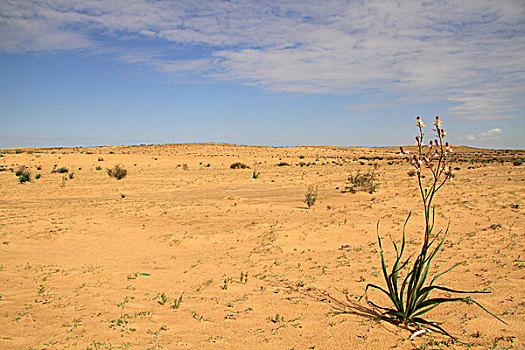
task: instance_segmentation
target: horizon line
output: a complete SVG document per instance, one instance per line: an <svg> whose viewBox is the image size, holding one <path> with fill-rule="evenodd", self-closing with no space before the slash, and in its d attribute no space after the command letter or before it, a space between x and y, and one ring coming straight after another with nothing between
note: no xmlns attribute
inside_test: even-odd
<svg viewBox="0 0 525 350"><path fill-rule="evenodd" d="M230 142L212 142L192 142L170 143L152 143L130 144L118 144L96 145L55 146L42 146L20 147L4 147L0 148L0 152L21 150L52 149L71 149L94 148L125 147L140 147L163 146L205 145L220 145L246 147L258 147L281 148L319 147L322 148L330 147L341 148L370 148L415 147L417 146L413 145L342 145L316 144L279 145L263 144L249 144ZM474 149L489 150L506 150L525 151L525 149L515 148L489 148L472 146L460 144L456 144L451 147L465 147Z"/></svg>

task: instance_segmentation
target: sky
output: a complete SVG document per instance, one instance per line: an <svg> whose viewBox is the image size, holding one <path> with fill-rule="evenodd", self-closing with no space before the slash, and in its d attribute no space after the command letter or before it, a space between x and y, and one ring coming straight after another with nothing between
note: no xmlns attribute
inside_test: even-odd
<svg viewBox="0 0 525 350"><path fill-rule="evenodd" d="M199 142L222 142L252 145L292 146L297 145L372 146L413 145L416 133L415 119L419 114L429 126L436 115L440 116L451 143L487 148L525 148L525 0L402 1L344 0L124 0L0 0L0 148L30 147L153 144Z"/></svg>

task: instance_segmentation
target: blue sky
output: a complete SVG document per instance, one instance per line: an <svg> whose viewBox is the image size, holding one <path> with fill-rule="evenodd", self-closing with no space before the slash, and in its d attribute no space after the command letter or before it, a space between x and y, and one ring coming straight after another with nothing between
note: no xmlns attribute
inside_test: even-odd
<svg viewBox="0 0 525 350"><path fill-rule="evenodd" d="M199 142L227 142L254 145L404 145L413 143L416 114L429 122L439 113L452 143L491 148L525 148L525 4L522 0L404 1L315 1L215 0L211 1L85 0L3 0L0 6L0 147L61 146Z"/></svg>

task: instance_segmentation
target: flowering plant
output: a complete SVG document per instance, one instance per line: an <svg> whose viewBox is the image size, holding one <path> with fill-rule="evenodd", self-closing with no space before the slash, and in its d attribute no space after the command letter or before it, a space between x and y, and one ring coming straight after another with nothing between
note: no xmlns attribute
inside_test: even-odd
<svg viewBox="0 0 525 350"><path fill-rule="evenodd" d="M425 226L423 243L419 254L412 265L410 262L411 256L404 260L403 256L405 248L405 229L411 214L408 215L403 227L403 235L400 249L393 241L396 254L395 264L389 274L384 257L381 239L378 232L378 237L383 275L387 285L386 289L374 284L368 284L365 289L365 296L369 288L376 289L386 294L392 302L393 307L381 307L370 301L371 305L383 311L383 316L390 321L421 331L430 330L438 332L457 339L444 330L437 322L426 320L420 317L443 303L461 301L475 304L502 322L503 321L470 297L430 297L430 293L434 291L442 291L452 293L489 293L480 291L461 291L442 286L434 285L437 279L459 265L459 263L445 271L436 275L427 284L431 262L441 248L448 232L448 226L441 239L442 230L433 235L435 219L435 209L432 204L436 194L447 182L453 180L454 174L447 158L453 150L445 140L446 134L438 115L433 123L436 137L426 147L423 142L425 125L418 115L417 120L418 134L416 138L417 151L412 155L401 147L401 154L416 168L419 190L424 208ZM408 271L402 281L400 275L407 269ZM429 180L424 176L423 172L430 173Z"/></svg>

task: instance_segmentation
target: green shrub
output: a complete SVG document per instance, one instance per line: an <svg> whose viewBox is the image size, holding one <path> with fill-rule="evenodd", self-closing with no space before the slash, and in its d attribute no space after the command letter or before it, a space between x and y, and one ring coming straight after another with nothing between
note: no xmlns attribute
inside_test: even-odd
<svg viewBox="0 0 525 350"><path fill-rule="evenodd" d="M101 166L97 166L96 165L95 170L99 171L103 169L102 168Z"/></svg>
<svg viewBox="0 0 525 350"><path fill-rule="evenodd" d="M106 171L109 176L112 177L117 178L115 179L119 180L123 178L127 175L127 170L119 165L116 165L112 168L106 168Z"/></svg>
<svg viewBox="0 0 525 350"><path fill-rule="evenodd" d="M513 161L513 165L515 166L519 166L523 164L523 161L521 159L517 159Z"/></svg>
<svg viewBox="0 0 525 350"><path fill-rule="evenodd" d="M27 168L24 166L18 166L20 167L16 170L15 175L19 177L20 176L21 176L26 172L28 172Z"/></svg>
<svg viewBox="0 0 525 350"><path fill-rule="evenodd" d="M24 166L20 166L16 172L15 171L15 175L19 178L19 182L22 183L26 182L31 181L31 175L28 169Z"/></svg>
<svg viewBox="0 0 525 350"><path fill-rule="evenodd" d="M255 170L253 170L252 174L252 178L254 179L258 179L260 175L260 172L259 172Z"/></svg>
<svg viewBox="0 0 525 350"><path fill-rule="evenodd" d="M236 162L230 165L231 170L232 169L244 169L249 168L247 169L251 168L243 163L239 162Z"/></svg>
<svg viewBox="0 0 525 350"><path fill-rule="evenodd" d="M19 182L22 183L26 182L31 181L30 174L31 173L27 172L25 173L20 176L19 177Z"/></svg>
<svg viewBox="0 0 525 350"><path fill-rule="evenodd" d="M290 166L290 164L286 162L281 162L276 165L280 167L283 166Z"/></svg>
<svg viewBox="0 0 525 350"><path fill-rule="evenodd" d="M100 157L98 157L98 161L104 161L104 158Z"/></svg>
<svg viewBox="0 0 525 350"><path fill-rule="evenodd" d="M344 186L342 191L343 193L347 192L354 193L361 191L367 192L371 194L377 190L378 185L377 178L377 174L373 172L374 171L369 169L366 173L362 173L361 174L359 170L355 175L351 174L348 178L348 184Z"/></svg>
<svg viewBox="0 0 525 350"><path fill-rule="evenodd" d="M69 169L65 167L60 167L62 168L59 168L55 171L58 173L68 173L69 171Z"/></svg>
<svg viewBox="0 0 525 350"><path fill-rule="evenodd" d="M41 176L40 172L39 174L38 172L35 176L35 179L39 179Z"/></svg>
<svg viewBox="0 0 525 350"><path fill-rule="evenodd" d="M307 190L306 195L305 193L305 198L304 202L307 204L308 208L309 208L314 205L317 200L318 195L318 191L316 186L312 185L310 185Z"/></svg>

